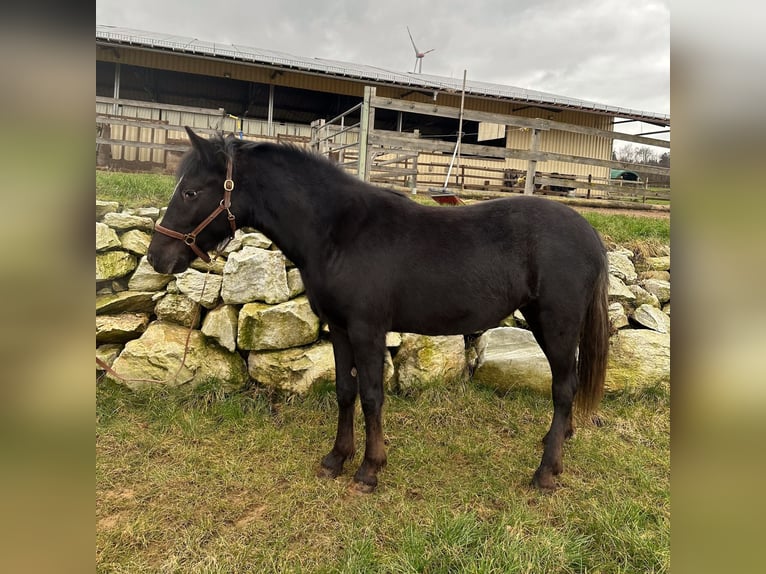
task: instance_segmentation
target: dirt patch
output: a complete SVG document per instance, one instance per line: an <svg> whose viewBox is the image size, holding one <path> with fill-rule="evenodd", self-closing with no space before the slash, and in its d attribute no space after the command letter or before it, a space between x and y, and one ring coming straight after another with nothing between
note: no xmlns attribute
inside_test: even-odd
<svg viewBox="0 0 766 574"><path fill-rule="evenodd" d="M261 505L249 509L233 524L237 528L242 528L255 521L261 519L265 512L267 508L265 505Z"/></svg>
<svg viewBox="0 0 766 574"><path fill-rule="evenodd" d="M112 515L99 519L97 523L97 530L102 530L106 531L114 529L117 526L121 519L121 513L117 513Z"/></svg>

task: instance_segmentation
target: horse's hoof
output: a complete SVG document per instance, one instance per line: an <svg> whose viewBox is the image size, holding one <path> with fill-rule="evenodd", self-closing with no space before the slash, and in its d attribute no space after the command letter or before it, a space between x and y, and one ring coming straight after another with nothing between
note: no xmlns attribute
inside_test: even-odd
<svg viewBox="0 0 766 574"><path fill-rule="evenodd" d="M327 467L321 464L316 471L316 476L320 478L333 479L337 478L340 473L335 469Z"/></svg>
<svg viewBox="0 0 766 574"><path fill-rule="evenodd" d="M531 486L543 492L552 492L556 490L558 486L551 472L542 472L538 469L534 475L531 482Z"/></svg>
<svg viewBox="0 0 766 574"><path fill-rule="evenodd" d="M324 478L329 478L333 479L338 477L342 473L345 460L348 458L353 457L353 453L347 457L341 455L337 455L332 451L321 459L319 468L317 471L317 476Z"/></svg>
<svg viewBox="0 0 766 574"><path fill-rule="evenodd" d="M355 480L350 483L349 490L351 494L360 495L365 495L370 494L374 492L376 488L376 484L369 484Z"/></svg>

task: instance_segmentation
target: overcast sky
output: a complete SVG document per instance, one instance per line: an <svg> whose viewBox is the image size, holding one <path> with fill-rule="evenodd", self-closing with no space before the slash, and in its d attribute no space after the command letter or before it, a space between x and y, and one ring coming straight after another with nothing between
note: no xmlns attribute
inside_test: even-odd
<svg viewBox="0 0 766 574"><path fill-rule="evenodd" d="M650 112L670 113L669 0L390 0L371 2L360 0L227 0L209 1L179 0L96 0L96 24L119 26L196 38L200 40L275 50L299 56L324 58L371 65L401 72L412 72L416 58L405 27L409 27L419 50L435 49L423 59L422 72L462 79L464 69L471 80L499 83Z"/></svg>

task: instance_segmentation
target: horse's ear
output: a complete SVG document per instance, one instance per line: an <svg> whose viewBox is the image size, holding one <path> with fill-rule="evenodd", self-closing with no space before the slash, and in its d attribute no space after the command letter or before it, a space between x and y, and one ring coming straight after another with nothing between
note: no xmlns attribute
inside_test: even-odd
<svg viewBox="0 0 766 574"><path fill-rule="evenodd" d="M213 163L215 152L214 146L207 140L196 134L189 126L185 126L185 129L189 137L191 143L193 147L197 152L202 160L207 163Z"/></svg>

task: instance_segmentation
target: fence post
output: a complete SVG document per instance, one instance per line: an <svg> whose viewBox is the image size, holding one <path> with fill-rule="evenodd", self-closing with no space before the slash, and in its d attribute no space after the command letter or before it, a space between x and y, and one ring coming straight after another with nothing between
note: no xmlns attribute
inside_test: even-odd
<svg viewBox="0 0 766 574"><path fill-rule="evenodd" d="M375 93L375 88L370 86L365 86L364 91L364 97L360 115L359 153L358 174L359 179L365 181L369 181L369 167L368 162L369 148L368 144L369 140L369 130L373 127L374 117L371 108L371 99Z"/></svg>
<svg viewBox="0 0 766 574"><path fill-rule="evenodd" d="M310 148L320 153L320 130L324 127L325 123L325 119L319 119L317 120L313 120L310 124L311 131L310 142Z"/></svg>
<svg viewBox="0 0 766 574"><path fill-rule="evenodd" d="M525 184L524 195L532 195L534 191L534 181L536 174L536 166L537 160L529 159ZM535 152L539 151L539 142L540 130L533 127L529 151L531 152Z"/></svg>

